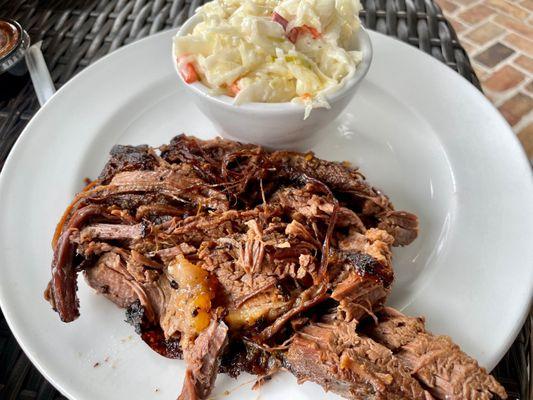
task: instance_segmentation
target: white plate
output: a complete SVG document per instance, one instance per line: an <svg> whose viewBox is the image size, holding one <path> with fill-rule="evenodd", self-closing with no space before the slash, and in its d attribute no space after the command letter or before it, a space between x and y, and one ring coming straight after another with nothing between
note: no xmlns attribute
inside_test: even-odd
<svg viewBox="0 0 533 400"><path fill-rule="evenodd" d="M432 331L449 335L487 368L492 368L511 344L522 323L529 306L533 285L533 248L531 244L533 220L533 188L530 168L518 143L506 123L482 95L448 67L413 48L379 34L371 34L376 54L370 73L347 110L323 135L323 141L315 148L318 155L327 159L348 160L360 166L370 181L389 195L396 207L417 213L421 221L420 237L410 247L395 250L396 283L389 303L412 315L424 314ZM124 321L123 311L88 289L81 278L80 286L81 317L73 323L63 324L41 296L50 276L51 234L63 210L82 185L83 177L95 177L102 167L113 144L163 144L182 131L207 139L215 134L212 126L187 100L178 86L169 56L172 32L165 32L126 47L92 65L63 87L33 118L12 151L2 173L0 184L0 304L13 332L32 361L64 394L73 399L174 399L179 390L184 372L183 361L167 360L150 350ZM299 387L290 374L281 374L262 389L262 399L292 399L335 398L311 383ZM232 390L228 398L257 399L258 393L250 391L249 375L236 382L223 375L218 377L215 395Z"/></svg>

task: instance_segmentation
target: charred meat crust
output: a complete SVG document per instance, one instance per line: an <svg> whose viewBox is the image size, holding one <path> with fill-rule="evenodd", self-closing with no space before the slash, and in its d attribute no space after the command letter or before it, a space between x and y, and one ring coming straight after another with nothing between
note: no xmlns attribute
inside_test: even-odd
<svg viewBox="0 0 533 400"><path fill-rule="evenodd" d="M108 183L117 173L125 171L142 170L153 170L158 164L156 159L153 154L153 150L149 147L145 145L138 146L120 145L115 145L110 152L110 159L102 171L98 178L98 180L104 184Z"/></svg>
<svg viewBox="0 0 533 400"><path fill-rule="evenodd" d="M349 398L422 398L428 400L444 393L439 385L433 387L428 380L434 370L419 375L409 363L410 345L405 343L400 353L370 334L355 331L366 317L389 318L380 313L393 281L391 246L410 244L418 234L418 221L415 215L395 210L387 197L369 184L358 170L341 163L322 161L310 153L268 152L256 146L219 139L203 141L182 134L158 149L145 146L115 146L100 176L75 197L60 220L53 241L52 278L45 296L66 323L79 316L76 288L77 274L82 271L89 285L126 311L126 319L153 350L168 358L185 358L188 368L180 399L207 399L218 370L234 376L243 371L265 376L285 366L303 380L312 380ZM481 381L480 392L501 394L491 380ZM468 385L462 376L447 386Z"/></svg>

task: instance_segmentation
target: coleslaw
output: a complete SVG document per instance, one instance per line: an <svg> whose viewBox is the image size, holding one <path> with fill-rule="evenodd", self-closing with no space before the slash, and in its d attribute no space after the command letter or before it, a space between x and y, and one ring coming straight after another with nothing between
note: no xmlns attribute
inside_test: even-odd
<svg viewBox="0 0 533 400"><path fill-rule="evenodd" d="M292 102L305 105L305 119L313 108L322 107L329 108L326 96L340 89L354 73L362 58L361 52L356 49L357 33L360 28L359 11L361 7L358 0L214 0L196 10L201 20L188 35L175 37L173 50L181 77L188 83L200 81L209 88L212 95L230 95L236 105L252 102Z"/></svg>

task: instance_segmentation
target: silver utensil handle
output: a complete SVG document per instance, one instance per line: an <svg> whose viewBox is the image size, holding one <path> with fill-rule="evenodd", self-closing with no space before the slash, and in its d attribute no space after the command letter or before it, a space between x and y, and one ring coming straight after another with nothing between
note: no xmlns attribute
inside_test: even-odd
<svg viewBox="0 0 533 400"><path fill-rule="evenodd" d="M27 50L25 58L29 73L39 102L41 106L44 105L55 92L56 90L41 50L42 40L30 46L28 50Z"/></svg>

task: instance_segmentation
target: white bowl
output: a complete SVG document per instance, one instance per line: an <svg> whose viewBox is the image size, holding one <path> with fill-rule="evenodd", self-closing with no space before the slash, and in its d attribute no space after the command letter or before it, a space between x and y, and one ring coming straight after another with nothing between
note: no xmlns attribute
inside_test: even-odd
<svg viewBox="0 0 533 400"><path fill-rule="evenodd" d="M287 102L281 103L260 103L256 102L239 105L234 105L232 97L224 95L216 96L209 94L209 89L199 81L188 85L178 72L177 61L173 50L172 58L181 83L186 89L190 98L204 115L210 119L223 137L243 142L259 144L268 148L277 148L308 149L313 141L316 132L335 119L345 108L354 95L369 69L372 58L372 46L368 33L362 27L358 34L358 46L362 53L362 59L355 72L345 83L341 89L326 97L331 107L330 109L321 108L313 109L308 118L304 120L304 105ZM196 24L202 21L200 16L194 15L185 22L176 35L183 36L191 32Z"/></svg>

